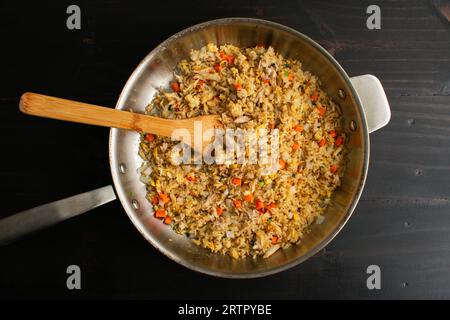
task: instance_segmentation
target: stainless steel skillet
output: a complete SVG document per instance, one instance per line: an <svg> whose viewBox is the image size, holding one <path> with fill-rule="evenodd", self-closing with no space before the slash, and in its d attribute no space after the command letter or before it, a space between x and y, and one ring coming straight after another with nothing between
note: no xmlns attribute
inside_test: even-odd
<svg viewBox="0 0 450 320"><path fill-rule="evenodd" d="M369 163L369 134L387 124L390 118L390 110L386 96L378 79L370 75L366 75L350 78L333 57L318 44L306 36L286 26L263 20L244 18L229 18L206 22L186 29L169 38L148 54L135 70L126 84L116 105L117 109L131 109L135 112L142 112L158 89L167 85L173 77L173 70L180 59L187 57L191 49L198 49L210 42L218 44L233 44L244 48L258 44L270 45L284 56L301 60L304 68L318 76L327 92L341 107L349 140L348 166L340 188L336 191L323 223L313 225L301 244L285 250L280 250L269 258L234 260L227 256L213 254L193 244L188 238L176 234L153 217L152 205L145 200L145 187L139 180L137 169L141 163L138 153L139 138L137 133L111 128L109 144L110 163L115 193L110 186L67 200L39 207L7 218L0 221L0 242L10 241L21 235L86 211L114 199L116 193L125 211L139 232L156 248L173 260L193 270L216 276L232 278L246 278L259 277L282 271L301 263L326 246L343 227L350 217L357 204L364 186Z"/></svg>

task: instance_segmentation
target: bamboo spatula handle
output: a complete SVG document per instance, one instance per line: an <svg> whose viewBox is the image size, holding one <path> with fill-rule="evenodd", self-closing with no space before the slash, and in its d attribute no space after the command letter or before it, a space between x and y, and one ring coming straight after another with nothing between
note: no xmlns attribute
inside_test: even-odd
<svg viewBox="0 0 450 320"><path fill-rule="evenodd" d="M53 97L34 93L27 92L22 95L20 102L20 110L26 114L43 117L87 124L125 129L141 132L147 132L170 137L173 130L178 127L184 124L176 121L129 112L85 103Z"/></svg>

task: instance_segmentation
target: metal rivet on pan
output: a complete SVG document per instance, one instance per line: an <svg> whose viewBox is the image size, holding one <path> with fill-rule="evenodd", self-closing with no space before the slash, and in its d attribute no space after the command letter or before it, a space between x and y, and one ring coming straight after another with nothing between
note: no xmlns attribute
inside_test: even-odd
<svg viewBox="0 0 450 320"><path fill-rule="evenodd" d="M352 131L356 131L357 127L357 125L355 120L351 120L350 123L350 130Z"/></svg>
<svg viewBox="0 0 450 320"><path fill-rule="evenodd" d="M119 169L122 174L125 174L126 172L126 165L122 163L119 165Z"/></svg>
<svg viewBox="0 0 450 320"><path fill-rule="evenodd" d="M135 199L133 199L132 202L133 207L137 210L137 208L138 210L140 206L138 201Z"/></svg>
<svg viewBox="0 0 450 320"><path fill-rule="evenodd" d="M343 100L346 98L346 95L343 89L339 89L338 92L339 97Z"/></svg>

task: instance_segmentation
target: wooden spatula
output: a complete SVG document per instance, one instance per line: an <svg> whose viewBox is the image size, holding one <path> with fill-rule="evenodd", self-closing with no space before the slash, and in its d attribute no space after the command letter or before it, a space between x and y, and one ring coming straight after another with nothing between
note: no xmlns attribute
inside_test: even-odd
<svg viewBox="0 0 450 320"><path fill-rule="evenodd" d="M131 130L139 132L151 133L156 135L170 137L175 129L187 129L192 137L190 145L194 146L194 124L197 120L197 126L201 121L201 133L203 138L205 132L210 129L216 128L221 126L220 117L216 115L211 115L179 120L172 120L125 111L69 100L28 92L21 95L20 106L20 110L26 114L48 118L87 124ZM202 150L211 139L207 137L208 141L202 141ZM198 142L195 146L198 147Z"/></svg>

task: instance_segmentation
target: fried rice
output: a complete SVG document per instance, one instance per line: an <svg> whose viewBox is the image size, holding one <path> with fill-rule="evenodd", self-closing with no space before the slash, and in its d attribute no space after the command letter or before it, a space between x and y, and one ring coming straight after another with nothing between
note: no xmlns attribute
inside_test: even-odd
<svg viewBox="0 0 450 320"><path fill-rule="evenodd" d="M339 186L345 169L345 134L342 127L342 116L338 105L321 89L319 79L308 71L304 71L300 61L284 58L271 47L238 48L232 45L217 46L211 43L199 50L192 50L189 60L182 60L174 72L175 79L168 88L162 88L147 107L147 113L169 119L181 119L210 114L220 114L223 127L272 131L277 129L279 136L279 163L276 171L267 173L267 164L245 162L241 164L174 164L171 155L171 149L178 143L168 138L142 133L139 152L143 160L140 170L141 180L146 186L148 200L153 204L155 216L170 226L178 233L187 235L195 243L216 253L228 254L234 259L261 256L268 257L281 248L300 243L309 225L322 222L326 218L323 214L335 189Z"/></svg>

